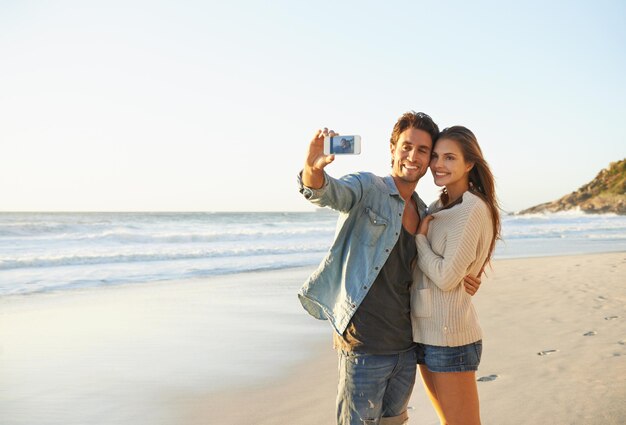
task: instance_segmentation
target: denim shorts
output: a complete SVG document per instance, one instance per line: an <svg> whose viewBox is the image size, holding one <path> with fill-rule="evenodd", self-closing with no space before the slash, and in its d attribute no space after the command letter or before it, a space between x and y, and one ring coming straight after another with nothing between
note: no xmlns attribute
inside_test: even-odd
<svg viewBox="0 0 626 425"><path fill-rule="evenodd" d="M438 346L423 344L418 344L416 349L417 353L417 363L426 365L429 371L434 372L457 372L476 371L480 362L482 351L482 340L465 345L456 347Z"/></svg>

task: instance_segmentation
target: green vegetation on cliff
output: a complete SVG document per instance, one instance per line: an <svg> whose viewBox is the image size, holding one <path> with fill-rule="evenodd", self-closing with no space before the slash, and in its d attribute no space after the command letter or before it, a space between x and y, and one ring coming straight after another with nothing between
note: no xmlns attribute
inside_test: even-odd
<svg viewBox="0 0 626 425"><path fill-rule="evenodd" d="M555 201L541 204L522 211L521 210L520 214L543 212L555 212L578 208L583 211L589 213L614 213L626 215L626 158L617 162L611 163L609 167L603 170L590 182L584 185L577 190Z"/></svg>

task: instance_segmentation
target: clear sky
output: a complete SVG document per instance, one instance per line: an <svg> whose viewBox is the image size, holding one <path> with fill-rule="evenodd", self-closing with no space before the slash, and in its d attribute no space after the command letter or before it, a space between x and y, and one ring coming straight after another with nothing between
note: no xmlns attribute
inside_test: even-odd
<svg viewBox="0 0 626 425"><path fill-rule="evenodd" d="M560 197L584 185L611 162L626 157L626 3L622 1L335 1L36 1L0 0L0 210L126 211L147 210L190 211L293 211L313 209L296 191L295 176L303 163L306 146L315 130L323 126L362 137L362 155L337 159L327 170L335 177L359 169L383 175L390 171L389 135L398 116L410 109L429 113L442 128L459 123L473 129L495 174L503 209L514 211ZM418 185L418 191L428 203L438 194L428 173Z"/></svg>

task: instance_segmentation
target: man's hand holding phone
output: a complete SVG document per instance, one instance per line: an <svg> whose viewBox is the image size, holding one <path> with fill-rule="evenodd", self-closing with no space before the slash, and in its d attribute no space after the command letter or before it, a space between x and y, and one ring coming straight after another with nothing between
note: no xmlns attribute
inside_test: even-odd
<svg viewBox="0 0 626 425"><path fill-rule="evenodd" d="M311 141L309 147L302 175L302 183L306 186L313 189L318 189L322 187L324 183L324 178L323 169L335 159L335 155L326 155L324 152L324 141L326 137L337 135L334 131L325 128L322 130L318 130Z"/></svg>
<svg viewBox="0 0 626 425"><path fill-rule="evenodd" d="M334 155L324 152L324 142L326 138L335 136L337 134L332 130L325 128L322 130L318 130L311 141L309 148L306 164L305 165L313 169L317 169L321 170L324 168L334 160Z"/></svg>
<svg viewBox="0 0 626 425"><path fill-rule="evenodd" d="M361 138L357 135L352 135L342 136L327 128L317 131L310 143L306 161L302 177L302 181L305 186L315 189L321 188L324 183L324 178L323 169L335 159L335 154L360 154L361 150Z"/></svg>

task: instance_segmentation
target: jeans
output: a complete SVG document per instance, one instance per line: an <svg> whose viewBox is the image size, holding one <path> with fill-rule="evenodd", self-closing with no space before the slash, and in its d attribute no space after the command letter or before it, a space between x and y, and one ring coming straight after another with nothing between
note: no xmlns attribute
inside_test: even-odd
<svg viewBox="0 0 626 425"><path fill-rule="evenodd" d="M339 378L337 402L337 425L379 425L383 417L383 423L404 423L408 419L407 412L408 403L414 386L416 374L416 351L412 349L405 352L388 355L380 355L351 353L339 351Z"/></svg>

